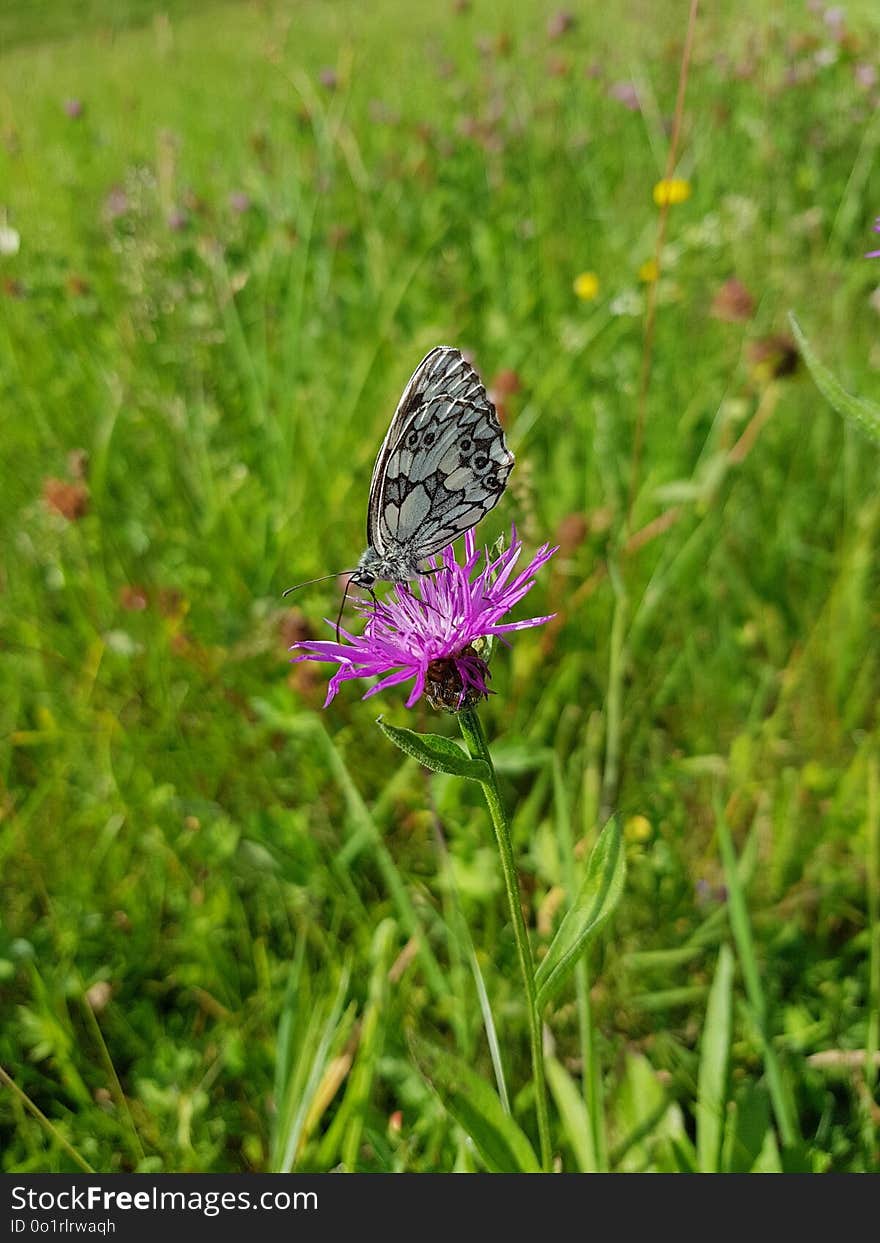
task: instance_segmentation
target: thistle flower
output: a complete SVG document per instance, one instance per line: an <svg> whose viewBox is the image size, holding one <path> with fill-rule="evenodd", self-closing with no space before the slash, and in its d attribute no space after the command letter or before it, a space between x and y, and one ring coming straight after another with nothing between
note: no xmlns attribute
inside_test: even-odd
<svg viewBox="0 0 880 1243"><path fill-rule="evenodd" d="M541 625L551 619L552 614L519 621L502 620L531 589L538 571L557 550L545 543L516 578L511 577L522 552L522 543L513 527L510 547L495 558L477 550L472 530L465 535L465 560L458 564L452 544L434 562L433 570L418 580L416 588L397 583L384 601L356 605L367 621L360 637L341 630L347 642L307 641L294 644L290 650L302 652L293 661L329 661L340 665L330 681L324 707L334 699L344 681L378 676L380 680L365 693L363 699L413 678L414 684L405 705L411 708L425 691L433 705L456 711L488 695L489 670L484 656L489 642L496 636Z"/></svg>
<svg viewBox="0 0 880 1243"><path fill-rule="evenodd" d="M865 256L867 258L876 258L880 257L880 250L876 250L871 252L867 252ZM880 217L877 218L873 227L875 232L880 233Z"/></svg>

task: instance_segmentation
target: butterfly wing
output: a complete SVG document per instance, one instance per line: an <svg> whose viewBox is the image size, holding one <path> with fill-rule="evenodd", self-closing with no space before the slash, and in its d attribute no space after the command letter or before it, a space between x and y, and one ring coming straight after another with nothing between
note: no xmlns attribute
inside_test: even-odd
<svg viewBox="0 0 880 1243"><path fill-rule="evenodd" d="M451 383L458 385L463 378L465 369L469 370L475 383L468 387L483 388L479 378L465 361L459 351L451 347L439 346L430 351L421 361L411 377L401 397L377 457L371 479L367 520L367 542L379 552L383 551L379 517L381 510L382 491L389 457L401 438L404 428L428 400L446 391L446 384Z"/></svg>
<svg viewBox="0 0 880 1243"><path fill-rule="evenodd" d="M382 555L389 547L407 546L416 562L437 552L472 527L498 503L514 463L493 406L476 371L454 347L438 347L426 356L408 383L379 454L373 474L368 515L368 542Z"/></svg>

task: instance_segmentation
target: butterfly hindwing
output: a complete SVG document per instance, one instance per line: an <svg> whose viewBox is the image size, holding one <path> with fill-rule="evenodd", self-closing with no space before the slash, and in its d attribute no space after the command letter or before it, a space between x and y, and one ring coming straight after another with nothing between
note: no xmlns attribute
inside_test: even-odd
<svg viewBox="0 0 880 1243"><path fill-rule="evenodd" d="M447 399L443 394L425 406L418 419L413 419L387 460L378 525L383 541L410 545L416 558L431 556L477 523L499 501L514 461L505 444L503 434L487 397L482 404Z"/></svg>

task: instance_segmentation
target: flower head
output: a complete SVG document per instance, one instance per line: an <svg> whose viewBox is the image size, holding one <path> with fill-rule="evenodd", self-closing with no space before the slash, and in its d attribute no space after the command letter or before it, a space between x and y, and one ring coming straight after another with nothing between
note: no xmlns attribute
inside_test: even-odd
<svg viewBox="0 0 880 1243"><path fill-rule="evenodd" d="M130 207L128 195L122 186L116 185L111 188L104 201L104 212L107 219L112 222L126 215Z"/></svg>
<svg viewBox="0 0 880 1243"><path fill-rule="evenodd" d="M231 192L228 199L231 210L238 215L242 215L248 212L251 207L251 197L246 193L240 190Z"/></svg>
<svg viewBox="0 0 880 1243"><path fill-rule="evenodd" d="M608 95L620 103L630 111L638 111L640 107L640 98L636 86L631 81L620 81L612 84L608 89Z"/></svg>
<svg viewBox="0 0 880 1243"><path fill-rule="evenodd" d="M583 271L575 279L573 283L573 288L576 295L579 299L587 301L593 300L598 296L600 287L598 276L593 271Z"/></svg>
<svg viewBox="0 0 880 1243"><path fill-rule="evenodd" d="M722 284L716 292L709 312L712 317L727 322L738 322L750 320L755 309L755 301L753 296L745 285L735 277L731 277Z"/></svg>
<svg viewBox="0 0 880 1243"><path fill-rule="evenodd" d="M527 566L512 578L523 547L514 527L510 547L495 558L477 550L472 530L465 535L465 562L458 564L451 544L434 562L433 570L418 580L417 589L397 583L384 601L357 605L367 620L362 636L343 631L346 642L306 641L294 644L291 650L301 652L294 661L330 661L340 665L329 684L325 707L332 701L343 683L353 679L379 677L379 681L364 694L365 699L396 684L415 680L405 706L412 707L426 690L434 704L456 710L488 694L486 683L489 673L484 654L492 637L541 625L553 615L504 622L505 615L530 591L538 571L557 550L544 543Z"/></svg>
<svg viewBox="0 0 880 1243"><path fill-rule="evenodd" d="M867 252L865 256L867 258L875 258L880 257L880 250L876 250L871 252ZM873 227L875 232L880 233L880 217L877 218Z"/></svg>
<svg viewBox="0 0 880 1243"><path fill-rule="evenodd" d="M664 178L656 183L653 189L653 195L654 203L658 206L682 204L691 197L692 189L690 183L686 180L678 178L666 179Z"/></svg>
<svg viewBox="0 0 880 1243"><path fill-rule="evenodd" d="M19 252L21 239L18 230L4 223L0 223L0 256L11 256L15 255Z"/></svg>

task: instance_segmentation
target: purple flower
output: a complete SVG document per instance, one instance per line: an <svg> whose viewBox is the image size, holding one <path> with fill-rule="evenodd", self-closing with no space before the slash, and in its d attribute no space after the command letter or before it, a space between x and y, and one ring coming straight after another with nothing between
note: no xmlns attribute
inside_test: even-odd
<svg viewBox="0 0 880 1243"><path fill-rule="evenodd" d="M619 81L612 84L608 89L608 95L619 102L630 111L638 111L640 107L640 100L637 88L631 81Z"/></svg>
<svg viewBox="0 0 880 1243"><path fill-rule="evenodd" d="M63 109L66 115L71 119L79 119L83 114L83 105L80 99L73 97L65 100L63 104Z"/></svg>
<svg viewBox="0 0 880 1243"><path fill-rule="evenodd" d="M553 15L548 21L547 26L548 37L552 39L559 39L569 32L574 29L577 24L577 20L574 15L570 12L563 10Z"/></svg>
<svg viewBox="0 0 880 1243"><path fill-rule="evenodd" d="M392 686L415 679L405 706L412 707L426 690L433 705L456 710L487 695L488 666L480 654L486 639L546 623L552 615L511 622L501 620L532 588L537 572L557 550L544 543L529 564L514 578L510 578L523 548L513 527L510 547L495 559L477 550L472 530L465 535L465 563L458 564L451 544L434 562L434 572L418 579L418 593L407 584L396 584L386 599L374 605L366 601L357 605L367 619L363 635L357 637L343 630L346 642L304 641L290 648L304 652L293 661L331 661L340 666L329 682L325 708L346 681L377 676L381 679L364 694L365 699Z"/></svg>
<svg viewBox="0 0 880 1243"><path fill-rule="evenodd" d="M866 252L865 257L870 258L875 258L880 257L880 250L876 250L871 252ZM880 217L877 217L873 227L875 232L880 233Z"/></svg>
<svg viewBox="0 0 880 1243"><path fill-rule="evenodd" d="M871 90L876 86L878 79L878 72L874 65L869 63L859 63L854 66L853 74L856 82L859 87L864 90Z"/></svg>
<svg viewBox="0 0 880 1243"><path fill-rule="evenodd" d="M251 204L251 200L249 195L242 191L234 191L229 194L228 202L231 210L237 214L241 215L246 213L250 210Z"/></svg>
<svg viewBox="0 0 880 1243"><path fill-rule="evenodd" d="M127 214L130 206L128 196L123 187L116 185L108 192L104 202L104 210L106 218L113 222Z"/></svg>

